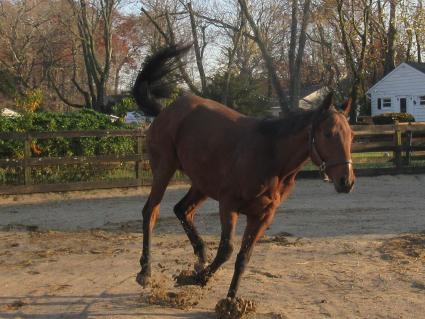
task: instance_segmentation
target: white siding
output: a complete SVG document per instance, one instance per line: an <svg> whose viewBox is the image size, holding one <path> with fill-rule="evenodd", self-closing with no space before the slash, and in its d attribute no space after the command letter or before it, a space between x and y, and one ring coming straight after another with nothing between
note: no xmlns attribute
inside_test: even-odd
<svg viewBox="0 0 425 319"><path fill-rule="evenodd" d="M371 97L371 102L372 116L390 112L399 112L400 110L399 103L395 97L393 96L387 95L383 96L385 95L372 94ZM383 99L385 98L391 98L391 107L384 107L383 104ZM381 98L381 108L379 111L378 106L378 101L377 103L378 98Z"/></svg>
<svg viewBox="0 0 425 319"><path fill-rule="evenodd" d="M371 97L371 106L372 116L389 112L400 112L400 98L402 97L406 98L406 102L407 112L412 114L415 118L416 121L425 121L425 106L419 104L419 96L425 96L425 74L404 63L403 63L385 77L368 91ZM377 98L392 98L392 104L391 108L384 108L382 103L381 111L377 109Z"/></svg>
<svg viewBox="0 0 425 319"><path fill-rule="evenodd" d="M416 121L425 121L425 105L420 105L420 100L419 95L416 99L416 103L413 108L414 109L412 114L414 115Z"/></svg>

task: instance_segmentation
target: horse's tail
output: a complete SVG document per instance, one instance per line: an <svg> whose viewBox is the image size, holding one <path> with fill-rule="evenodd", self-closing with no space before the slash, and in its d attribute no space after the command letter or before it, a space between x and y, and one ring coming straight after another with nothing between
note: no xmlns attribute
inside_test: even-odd
<svg viewBox="0 0 425 319"><path fill-rule="evenodd" d="M146 58L143 66L137 77L132 90L132 93L140 109L148 116L157 116L160 112L163 106L156 100L159 98L170 98L172 91L172 81L168 81L168 83L164 80L165 76L169 74L177 68L177 58L185 54L190 48L192 44L185 45L175 45L164 48L160 50L156 53Z"/></svg>

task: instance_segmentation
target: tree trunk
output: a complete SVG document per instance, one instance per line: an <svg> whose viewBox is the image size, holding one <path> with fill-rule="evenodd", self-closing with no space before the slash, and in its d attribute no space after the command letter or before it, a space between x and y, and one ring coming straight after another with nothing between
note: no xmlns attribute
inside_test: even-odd
<svg viewBox="0 0 425 319"><path fill-rule="evenodd" d="M197 27L193 11L191 2L190 1L187 5L189 13L191 28L194 48L196 60L197 65L200 78L201 85L201 89L202 95L205 91L206 87L206 77L203 65L202 56L200 47L198 39L197 28Z"/></svg>
<svg viewBox="0 0 425 319"><path fill-rule="evenodd" d="M310 0L305 0L303 8L303 15L301 23L301 28L299 34L298 47L297 54L294 61L290 62L293 66L290 75L291 90L290 94L291 98L291 107L295 109L299 107L300 91L301 77L301 73L302 63L306 41L306 31L308 23L310 12ZM291 27L291 32L296 31L296 27L293 31ZM297 10L297 5L294 9ZM292 33L291 35L291 42L292 40Z"/></svg>
<svg viewBox="0 0 425 319"><path fill-rule="evenodd" d="M291 23L290 43L288 55L289 71L289 79L290 77L289 85L289 91L290 99L289 104L291 108L298 106L297 100L295 92L295 81L299 81L296 70L295 58L296 50L297 39L298 23L298 0L292 0Z"/></svg>
<svg viewBox="0 0 425 319"><path fill-rule="evenodd" d="M394 57L395 55L394 44L395 46L396 29L395 24L396 12L397 0L390 0L390 17L388 30L387 35L387 47L384 65L384 75L385 75L392 71L395 67Z"/></svg>
<svg viewBox="0 0 425 319"><path fill-rule="evenodd" d="M248 9L247 5L246 0L238 0L242 10L254 34L255 40L261 52L270 78L276 93L278 97L281 108L283 113L289 113L289 106L286 94L280 82L277 71L272 58L268 52L267 47L257 26L253 18Z"/></svg>
<svg viewBox="0 0 425 319"><path fill-rule="evenodd" d="M363 29L362 33L355 25L357 35L360 37L361 47L360 53L356 50L351 50L350 46L354 42L346 30L346 25L345 14L343 11L343 0L337 0L338 20L341 34L342 42L345 52L346 60L352 74L352 89L351 91L352 105L350 113L350 123L356 123L357 119L358 108L357 101L359 93L364 76L365 58L366 54L367 40L369 33L369 24L372 4L372 0L368 2L363 9ZM352 19L351 24L356 24L359 22ZM355 53L357 57L353 57Z"/></svg>
<svg viewBox="0 0 425 319"><path fill-rule="evenodd" d="M233 42L233 46L232 48L228 50L229 57L226 74L225 81L224 91L223 94L222 103L226 105L228 104L228 99L230 87L231 75L231 70L234 63L234 60L238 46L239 46L240 40L242 36L243 30L245 28L246 20L244 15L240 13L240 26L239 30L234 33L232 41Z"/></svg>
<svg viewBox="0 0 425 319"><path fill-rule="evenodd" d="M142 7L141 10L151 22L155 28L161 35L167 44L168 45L175 45L176 43L172 25L169 16L168 11L165 15L166 23L167 23L168 35L161 27L149 13ZM191 91L195 94L201 96L202 92L197 88L191 79L184 66L181 60L177 59L180 73L184 81L188 86Z"/></svg>
<svg viewBox="0 0 425 319"><path fill-rule="evenodd" d="M407 34L408 40L406 51L406 62L410 62L411 60L411 52L413 43L413 39L412 30L408 29L406 30Z"/></svg>

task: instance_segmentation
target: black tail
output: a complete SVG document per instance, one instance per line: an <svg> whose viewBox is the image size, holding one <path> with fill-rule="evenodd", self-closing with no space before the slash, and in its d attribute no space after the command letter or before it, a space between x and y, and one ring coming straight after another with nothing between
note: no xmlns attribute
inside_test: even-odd
<svg viewBox="0 0 425 319"><path fill-rule="evenodd" d="M156 53L146 58L143 66L137 77L132 90L133 95L140 109L148 116L156 116L160 113L162 106L156 99L159 98L169 98L172 92L172 83L164 81L164 77L172 72L178 67L176 59L177 58L185 54L190 48L192 44L186 45L175 45L162 49Z"/></svg>

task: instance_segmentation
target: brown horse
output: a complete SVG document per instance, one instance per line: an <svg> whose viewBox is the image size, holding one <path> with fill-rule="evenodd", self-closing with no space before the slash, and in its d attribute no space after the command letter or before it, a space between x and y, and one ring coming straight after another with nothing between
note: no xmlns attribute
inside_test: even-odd
<svg viewBox="0 0 425 319"><path fill-rule="evenodd" d="M321 170L327 174L338 192L349 193L355 181L351 158L351 148L353 133L346 119L351 103L346 101L342 111L337 111L332 105L332 94L328 95L320 107L313 111L295 112L282 119L258 119L245 116L219 103L193 95L181 96L171 105L163 110L155 98L167 96L167 91L160 81L174 68L175 58L187 52L189 47L174 46L162 50L148 59L139 74L133 89L134 96L140 108L148 114L156 117L147 134L147 144L153 176L151 192L143 210L143 252L140 261L141 269L136 282L145 287L151 275L150 254L151 235L159 213L160 203L169 182L176 170L182 170L191 180L191 188L181 201L174 207L174 211L181 223L192 245L200 265L205 265L207 261L205 246L193 223L196 208L208 197L218 200L221 226L221 239L215 259L210 264L199 271L197 277L200 284L204 284L231 255L236 223L240 214L247 215L247 225L243 236L241 248L237 256L233 278L227 296L234 299L239 285L241 276L247 265L255 244L273 220L277 208L288 196L295 184L295 177L309 157Z"/></svg>

